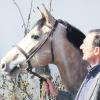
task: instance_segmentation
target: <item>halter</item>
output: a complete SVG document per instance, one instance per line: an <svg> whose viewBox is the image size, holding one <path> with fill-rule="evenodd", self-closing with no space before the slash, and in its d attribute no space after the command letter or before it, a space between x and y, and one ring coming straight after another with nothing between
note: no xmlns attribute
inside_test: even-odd
<svg viewBox="0 0 100 100"><path fill-rule="evenodd" d="M54 62L54 58L53 45L53 34L58 24L58 21L56 20L53 28L50 33L45 36L43 40L38 43L33 49L32 47L30 54L28 54L20 47L18 45L16 46L19 51L25 56L26 60L26 61L28 64L28 66L27 71L31 73L32 74L33 74L43 80L46 81L46 78L43 77L36 73L32 71L32 66L30 60L41 48L46 42L50 37L51 48L52 62Z"/></svg>

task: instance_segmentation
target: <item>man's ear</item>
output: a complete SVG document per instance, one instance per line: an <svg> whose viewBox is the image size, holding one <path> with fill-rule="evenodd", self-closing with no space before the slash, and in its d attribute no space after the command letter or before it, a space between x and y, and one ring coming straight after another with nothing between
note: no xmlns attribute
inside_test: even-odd
<svg viewBox="0 0 100 100"><path fill-rule="evenodd" d="M100 55L100 47L95 47L94 52L95 55Z"/></svg>

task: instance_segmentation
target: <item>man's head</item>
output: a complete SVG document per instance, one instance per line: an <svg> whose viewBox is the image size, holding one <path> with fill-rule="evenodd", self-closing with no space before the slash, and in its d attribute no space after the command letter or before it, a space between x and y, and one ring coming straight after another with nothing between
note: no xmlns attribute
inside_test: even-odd
<svg viewBox="0 0 100 100"><path fill-rule="evenodd" d="M83 60L89 61L88 62L93 64L100 63L100 29L95 29L90 31L89 32L89 33L84 40L81 46L80 47L80 48L83 52Z"/></svg>

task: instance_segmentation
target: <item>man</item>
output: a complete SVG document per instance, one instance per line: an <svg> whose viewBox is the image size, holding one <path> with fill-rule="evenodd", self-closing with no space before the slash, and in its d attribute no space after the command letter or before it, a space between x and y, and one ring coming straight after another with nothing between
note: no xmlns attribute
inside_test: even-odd
<svg viewBox="0 0 100 100"><path fill-rule="evenodd" d="M85 60L91 65L87 67L88 71L88 72L78 92L75 98L75 100L100 100L100 29L93 29L95 30L91 30L84 40L82 45L80 47L81 51L82 49L83 55L83 60ZM73 100L70 98L71 99L67 99L68 94L70 97L70 94L66 93L66 96L65 94L64 96L65 93L62 92L56 89L53 84L50 80L46 80L48 81L43 83L45 84L43 85L46 92L50 92L52 95L56 96L56 100Z"/></svg>

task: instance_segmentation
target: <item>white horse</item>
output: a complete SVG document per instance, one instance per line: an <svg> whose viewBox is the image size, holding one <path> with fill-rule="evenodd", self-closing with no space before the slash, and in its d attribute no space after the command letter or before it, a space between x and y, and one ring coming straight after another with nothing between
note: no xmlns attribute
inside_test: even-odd
<svg viewBox="0 0 100 100"><path fill-rule="evenodd" d="M86 67L87 63L85 63L82 59L82 55L80 49L79 51L79 47L85 37L85 36L82 32L68 23L60 20L59 21L54 18L48 11L44 6L44 10L45 11L41 12L42 18L35 24L33 28L17 45L13 48L1 59L0 64L0 72L5 72L9 74L15 72L15 69L18 69L22 63L26 62L34 68L35 67L43 66L47 65L51 63L57 65L57 66L59 70L63 81L65 85L67 90L71 92L76 92L80 85L83 79L86 72Z"/></svg>

